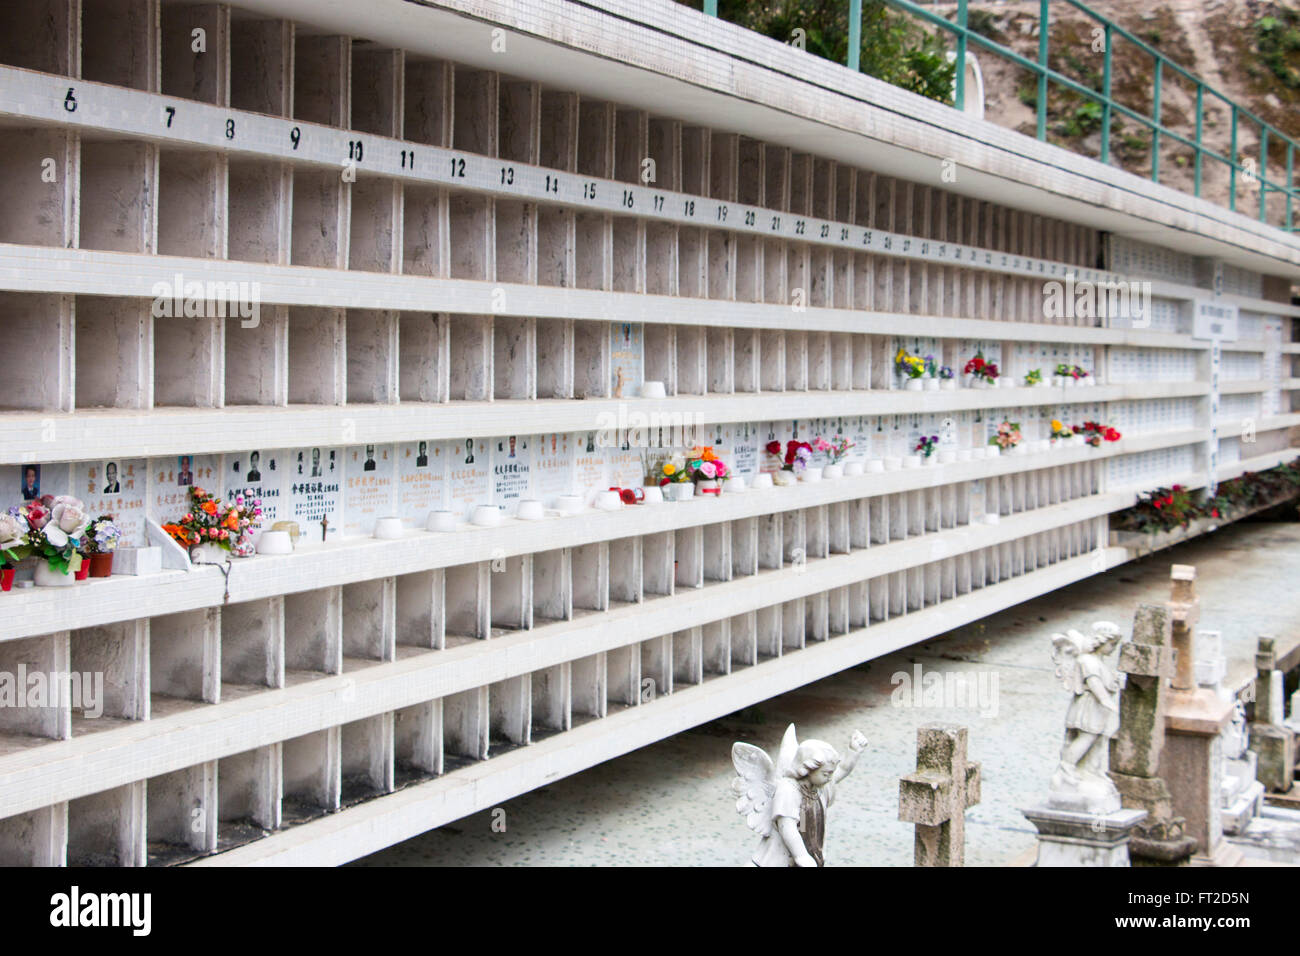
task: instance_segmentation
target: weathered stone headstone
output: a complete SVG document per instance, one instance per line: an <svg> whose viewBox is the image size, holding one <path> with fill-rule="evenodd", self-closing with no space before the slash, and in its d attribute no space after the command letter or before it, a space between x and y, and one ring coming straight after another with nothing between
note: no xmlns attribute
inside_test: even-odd
<svg viewBox="0 0 1300 956"><path fill-rule="evenodd" d="M1171 598L1168 604L1176 665L1165 713L1165 739L1159 766L1173 798L1173 811L1186 819L1185 831L1197 841L1198 848L1192 859L1192 865L1236 866L1244 858L1240 850L1224 841L1220 808L1219 766L1221 759L1221 735L1232 718L1234 706L1210 690L1195 686L1195 628L1200 616L1199 599L1195 592L1196 568L1188 565L1171 566Z"/></svg>
<svg viewBox="0 0 1300 956"><path fill-rule="evenodd" d="M1118 669L1127 675L1120 703L1120 730L1110 743L1110 776L1120 793L1123 807L1147 811L1147 816L1132 833L1129 850L1133 865L1184 866L1196 848L1196 841L1184 832L1185 821L1174 814L1172 797L1164 779L1158 773L1165 738L1164 705L1173 671L1172 620L1168 607L1142 603L1135 612L1132 639L1121 646Z"/></svg>
<svg viewBox="0 0 1300 956"><path fill-rule="evenodd" d="M936 723L922 726L917 730L917 771L900 778L899 820L915 824L914 865L920 867L959 867L964 865L964 811L980 801L981 775L979 763L967 762L967 728L957 725Z"/></svg>
<svg viewBox="0 0 1300 956"><path fill-rule="evenodd" d="M1272 637L1259 637L1256 659L1255 704L1255 719L1250 725L1250 748L1257 756L1257 778L1270 792L1285 793L1292 788L1296 766L1296 733L1284 724L1282 674L1277 668L1275 642Z"/></svg>
<svg viewBox="0 0 1300 956"><path fill-rule="evenodd" d="M1219 762L1215 772L1218 780L1222 827L1225 835L1241 834L1259 814L1262 808L1264 788L1256 779L1256 755L1248 749L1248 735L1243 706L1232 691L1222 683L1226 675L1226 657L1223 652L1221 632L1204 630L1197 633L1197 657L1196 668L1198 684L1212 691L1233 708L1232 717L1220 733Z"/></svg>

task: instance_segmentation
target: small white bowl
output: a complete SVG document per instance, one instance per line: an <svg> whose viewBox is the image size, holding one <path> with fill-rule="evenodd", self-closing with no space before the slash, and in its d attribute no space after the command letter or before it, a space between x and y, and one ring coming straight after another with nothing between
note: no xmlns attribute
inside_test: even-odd
<svg viewBox="0 0 1300 956"><path fill-rule="evenodd" d="M640 391L641 398L656 399L661 399L666 397L666 390L665 383L661 381L648 380L643 382Z"/></svg>
<svg viewBox="0 0 1300 956"><path fill-rule="evenodd" d="M607 511L614 511L619 510L622 506L621 497L617 491L609 491L607 490L598 492L595 500L594 505L598 510Z"/></svg>
<svg viewBox="0 0 1300 956"><path fill-rule="evenodd" d="M649 504L654 504L663 503L665 499L662 488L656 485L643 486L644 503Z"/></svg>
<svg viewBox="0 0 1300 956"><path fill-rule="evenodd" d="M996 513L987 513L984 518L984 523L992 525L998 524L1000 521L1000 516Z"/></svg>
<svg viewBox="0 0 1300 956"><path fill-rule="evenodd" d="M692 499L694 497L695 487L692 482L674 482L668 486L671 492L672 500L680 502Z"/></svg>
<svg viewBox="0 0 1300 956"><path fill-rule="evenodd" d="M845 473L845 463L833 463L823 466L823 477L827 480L834 480L843 477Z"/></svg>
<svg viewBox="0 0 1300 956"><path fill-rule="evenodd" d="M393 516L384 516L376 519L372 537L379 539L390 540L399 538L403 536L404 531L401 518Z"/></svg>
<svg viewBox="0 0 1300 956"><path fill-rule="evenodd" d="M865 463L862 461L848 461L844 467L844 474L849 477L860 476L864 474L865 470Z"/></svg>
<svg viewBox="0 0 1300 956"><path fill-rule="evenodd" d="M471 520L474 525L486 527L492 527L500 525L503 519L503 513L497 505L480 505L475 507Z"/></svg>
<svg viewBox="0 0 1300 956"><path fill-rule="evenodd" d="M922 461L922 456L918 455L908 455L903 458L902 462L903 468L909 469L921 467Z"/></svg>
<svg viewBox="0 0 1300 956"><path fill-rule="evenodd" d="M866 462L866 471L872 473L880 473L886 470L884 459L874 459Z"/></svg>
<svg viewBox="0 0 1300 956"><path fill-rule="evenodd" d="M731 494L742 493L747 490L745 481L743 477L739 475L734 475L721 484L724 494Z"/></svg>
<svg viewBox="0 0 1300 956"><path fill-rule="evenodd" d="M938 463L951 463L957 460L957 452L953 449L940 449L936 452Z"/></svg>
<svg viewBox="0 0 1300 956"><path fill-rule="evenodd" d="M257 543L257 553L265 555L281 555L293 553L293 544L290 532L283 530L278 531L272 530L262 531Z"/></svg>
<svg viewBox="0 0 1300 956"><path fill-rule="evenodd" d="M892 456L883 459L884 471L896 471L902 469L904 463L903 458Z"/></svg>
<svg viewBox="0 0 1300 956"><path fill-rule="evenodd" d="M755 475L752 482L752 486L755 490L768 489L774 487L772 474L768 472L761 472Z"/></svg>
<svg viewBox="0 0 1300 956"><path fill-rule="evenodd" d="M449 532L455 530L458 514L449 510L435 510L430 513L426 523L426 530L433 532Z"/></svg>
<svg viewBox="0 0 1300 956"><path fill-rule="evenodd" d="M577 495L561 495L556 498L555 508L561 515L571 515L576 514L582 511L584 506L584 501L582 497Z"/></svg>
<svg viewBox="0 0 1300 956"><path fill-rule="evenodd" d="M961 449L956 452L958 462L967 462L973 460L975 454L972 449Z"/></svg>
<svg viewBox="0 0 1300 956"><path fill-rule="evenodd" d="M990 445L985 447L985 453L987 458L995 458L1000 457L1002 450L1000 446L996 445Z"/></svg>
<svg viewBox="0 0 1300 956"><path fill-rule="evenodd" d="M815 466L809 466L804 471L799 474L799 479L804 482L809 483L813 483L821 481L823 476L823 468Z"/></svg>
<svg viewBox="0 0 1300 956"><path fill-rule="evenodd" d="M543 502L537 499L521 499L518 504L516 516L520 519L525 520L541 520L544 516L544 509Z"/></svg>

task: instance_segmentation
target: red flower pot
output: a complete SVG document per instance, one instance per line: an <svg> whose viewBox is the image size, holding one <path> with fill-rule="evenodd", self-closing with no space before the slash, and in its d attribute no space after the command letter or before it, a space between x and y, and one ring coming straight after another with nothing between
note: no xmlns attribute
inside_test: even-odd
<svg viewBox="0 0 1300 956"><path fill-rule="evenodd" d="M74 580L79 581L83 581L87 579L90 573L90 562L88 556L84 556L79 568L74 574Z"/></svg>
<svg viewBox="0 0 1300 956"><path fill-rule="evenodd" d="M15 573L15 569L11 567L0 568L0 591L7 592L11 590L13 584Z"/></svg>
<svg viewBox="0 0 1300 956"><path fill-rule="evenodd" d="M97 553L90 556L89 561L89 576L94 577L107 577L111 576L114 553L109 551L108 553Z"/></svg>

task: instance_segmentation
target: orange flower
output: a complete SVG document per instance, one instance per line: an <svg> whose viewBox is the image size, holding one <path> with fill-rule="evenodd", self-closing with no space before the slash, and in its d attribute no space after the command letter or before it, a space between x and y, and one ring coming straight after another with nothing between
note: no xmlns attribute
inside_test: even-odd
<svg viewBox="0 0 1300 956"><path fill-rule="evenodd" d="M187 532L182 528L175 524L165 524L161 526L171 537L179 543L184 544L187 542Z"/></svg>
<svg viewBox="0 0 1300 956"><path fill-rule="evenodd" d="M239 526L239 519L237 513L232 510L226 517L222 524L225 528L232 530L238 530Z"/></svg>
<svg viewBox="0 0 1300 956"><path fill-rule="evenodd" d="M216 515L218 509L216 503L210 500L202 503L200 507L207 515L211 516Z"/></svg>

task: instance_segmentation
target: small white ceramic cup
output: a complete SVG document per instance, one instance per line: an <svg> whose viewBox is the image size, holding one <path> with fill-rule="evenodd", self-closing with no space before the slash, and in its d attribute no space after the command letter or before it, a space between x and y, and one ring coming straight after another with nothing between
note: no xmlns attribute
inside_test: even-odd
<svg viewBox="0 0 1300 956"><path fill-rule="evenodd" d="M541 520L544 516L544 509L543 502L537 499L521 499L518 504L516 516L523 520Z"/></svg>
<svg viewBox="0 0 1300 956"><path fill-rule="evenodd" d="M882 459L874 459L866 462L866 471L873 473L880 473L886 471L885 461Z"/></svg>
<svg viewBox="0 0 1300 956"><path fill-rule="evenodd" d="M474 525L486 527L498 526L502 521L503 515L501 509L495 505L480 505L475 507L471 520Z"/></svg>
<svg viewBox="0 0 1300 956"><path fill-rule="evenodd" d="M389 540L403 537L403 528L401 518L392 516L384 516L376 519L373 534L374 538Z"/></svg>
<svg viewBox="0 0 1300 956"><path fill-rule="evenodd" d="M257 553L265 555L281 555L293 553L293 542L288 531L280 531L268 530L262 532L257 543Z"/></svg>
<svg viewBox="0 0 1300 956"><path fill-rule="evenodd" d="M643 486L644 503L649 504L664 503L664 497L662 488L656 485Z"/></svg>
<svg viewBox="0 0 1300 956"><path fill-rule="evenodd" d="M661 399L666 397L666 388L664 382L651 380L643 381L640 391L641 398L656 399Z"/></svg>
<svg viewBox="0 0 1300 956"><path fill-rule="evenodd" d="M755 490L768 489L774 487L771 473L762 472L754 476L752 486Z"/></svg>
<svg viewBox="0 0 1300 956"><path fill-rule="evenodd" d="M603 511L615 511L622 507L621 497L617 491L611 491L607 490L598 492L594 503L596 508Z"/></svg>
<svg viewBox="0 0 1300 956"><path fill-rule="evenodd" d="M861 461L850 461L845 463L845 469L844 474L849 477L860 476L864 474L865 468L865 463Z"/></svg>
<svg viewBox="0 0 1300 956"><path fill-rule="evenodd" d="M727 481L720 483L724 494L732 494L746 492L747 488L744 478L739 475L733 475Z"/></svg>
<svg viewBox="0 0 1300 956"><path fill-rule="evenodd" d="M430 513L426 523L426 530L434 532L449 532L455 529L457 518L457 513L447 510L435 510Z"/></svg>
<svg viewBox="0 0 1300 956"><path fill-rule="evenodd" d="M559 495L556 500L556 510L563 515L571 515L579 513L583 509L584 505L583 498L577 495Z"/></svg>

